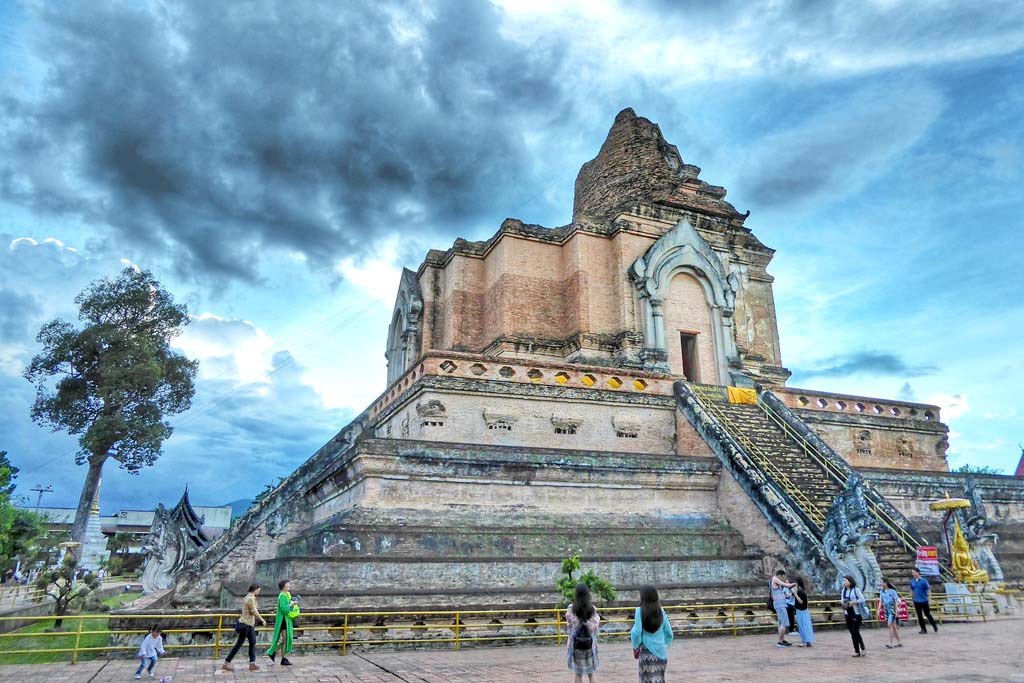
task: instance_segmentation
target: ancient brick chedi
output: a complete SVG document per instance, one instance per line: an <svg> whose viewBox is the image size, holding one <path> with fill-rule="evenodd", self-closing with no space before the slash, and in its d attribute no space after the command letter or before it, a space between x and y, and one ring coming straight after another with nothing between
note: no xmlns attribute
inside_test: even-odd
<svg viewBox="0 0 1024 683"><path fill-rule="evenodd" d="M1016 478L948 473L945 429L937 406L787 388L768 267L774 252L755 237L722 188L706 183L653 123L626 109L618 115L599 154L578 173L572 224L552 229L507 218L492 238L430 251L417 270L402 275L387 343L388 385L381 396L178 576L176 600L201 601L236 593L254 578L267 585L288 576L307 601L336 608L552 603L560 558L574 553L625 591L654 582L669 599L761 594L766 571L783 564L804 571L825 591L840 574L854 572L873 589L882 574L907 575L916 545L940 545L942 533L925 502L944 495L969 497L973 505L962 521L977 548L979 564L999 579L1018 584L1024 576L1024 485Z"/></svg>

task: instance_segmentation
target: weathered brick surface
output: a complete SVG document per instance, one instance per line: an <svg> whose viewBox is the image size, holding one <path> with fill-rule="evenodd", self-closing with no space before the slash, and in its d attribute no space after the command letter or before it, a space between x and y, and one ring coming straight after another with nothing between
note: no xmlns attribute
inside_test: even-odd
<svg viewBox="0 0 1024 683"><path fill-rule="evenodd" d="M724 199L725 191L698 179L699 168L682 163L676 148L664 141L657 126L626 109L617 118L597 158L583 167L578 178L575 217L571 225L551 229L507 218L493 238L478 243L458 239L448 252L431 251L418 272L425 303L425 349L512 353L526 358L540 347L573 363L577 358L568 339L591 334L618 337L643 334L643 322L638 315L636 290L627 273L631 264L682 219L689 221L718 254L740 286L736 294L735 341L750 372L764 383L779 384L789 375L782 367L770 277L765 270L773 254L743 226L744 218ZM706 327L707 296L691 287L673 294L669 303L679 313L667 337L674 337L679 330ZM636 361L629 348L589 348L582 355L590 363L603 356L605 361L625 365ZM538 340L534 348L509 350L503 339ZM679 372L678 340L669 340L674 371ZM709 341L700 362L714 364ZM703 381L726 381L706 372Z"/></svg>

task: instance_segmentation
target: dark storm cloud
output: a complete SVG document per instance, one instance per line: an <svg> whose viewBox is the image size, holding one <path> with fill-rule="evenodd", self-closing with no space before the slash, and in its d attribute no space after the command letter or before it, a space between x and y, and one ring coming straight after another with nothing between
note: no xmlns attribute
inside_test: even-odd
<svg viewBox="0 0 1024 683"><path fill-rule="evenodd" d="M938 368L927 365L911 365L899 356L891 353L871 350L867 350L833 356L820 361L815 368L794 370L794 375L804 379L815 377L837 377L863 374L872 375L914 377L932 375L938 373Z"/></svg>
<svg viewBox="0 0 1024 683"><path fill-rule="evenodd" d="M402 2L213 3L194 1L163 6L113 2L42 5L34 16L35 53L48 69L37 95L21 81L0 90L0 194L36 210L77 215L110 227L111 237L175 258L183 273L253 278L262 248L270 246L302 251L317 265L370 248L375 237L397 231L460 230L482 217L496 221L487 202L526 174L521 134L564 114L565 99L557 84L562 55L557 43L525 47L500 36L498 11L487 3L444 1L428 7Z"/></svg>
<svg viewBox="0 0 1024 683"><path fill-rule="evenodd" d="M31 324L40 313L40 305L32 295L9 290L0 290L0 342L21 342L32 334L30 328Z"/></svg>

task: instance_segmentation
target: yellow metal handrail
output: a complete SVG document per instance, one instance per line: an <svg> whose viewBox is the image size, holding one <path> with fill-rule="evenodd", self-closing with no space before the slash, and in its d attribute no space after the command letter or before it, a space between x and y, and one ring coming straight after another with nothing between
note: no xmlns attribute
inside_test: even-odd
<svg viewBox="0 0 1024 683"><path fill-rule="evenodd" d="M339 647L344 656L352 646L419 644L453 644L457 650L467 643L499 643L509 641L554 641L560 645L569 638L563 608L517 610L495 609L470 610L345 612L311 612L298 617L296 629L326 632L329 640L304 641L296 637L295 647ZM68 654L75 663L83 653L136 652L139 643L124 645L82 645L83 636L132 636L139 640L153 623L203 621L194 627L165 629L163 634L206 634L212 641L207 644L164 644L168 652L209 650L216 660L233 639L233 629L223 625L235 623L237 612L206 614L97 615L65 615L63 620L74 623L73 630L30 634L0 633L0 657L33 653ZM775 613L765 611L763 601L664 606L677 632L741 634L775 629ZM946 616L962 617L970 622L974 607L983 621L987 620L981 594L960 596L936 596L931 600L940 621ZM634 607L604 607L599 609L602 619L602 638L624 637L630 632ZM843 613L838 599L809 600L812 616L820 617L815 626L843 623ZM29 649L3 650L3 643L9 639L44 640L58 637L74 638L73 647L33 647ZM86 630L84 622L110 619L133 623L137 627L115 630ZM524 629L530 632L507 635L478 634L494 627ZM390 629L411 632L411 637L384 639L383 632ZM0 621L53 621L50 617L2 617ZM358 618L384 618L384 626L374 623L352 624ZM497 624L469 619L502 615L504 622ZM877 600L872 600L874 608L866 623L877 623ZM319 619L328 619L341 625L310 623ZM417 621L411 624L397 624L394 620ZM442 634L438 637L426 637L431 631Z"/></svg>
<svg viewBox="0 0 1024 683"><path fill-rule="evenodd" d="M809 518L819 527L819 531L824 528L825 516L788 477L788 476L771 461L770 457L739 430L725 412L718 407L716 402L707 399L697 385L690 385L692 393L704 409L711 414L720 422L727 426L730 436L738 441L754 458L759 465L772 475L774 479L780 483L785 491L798 503L805 515Z"/></svg>
<svg viewBox="0 0 1024 683"><path fill-rule="evenodd" d="M796 441L805 454L825 470L827 475L831 476L840 486L845 487L849 480L849 475L845 471L838 467L822 454L818 448L790 425L773 409L763 401L759 400L758 405L761 409L787 436ZM907 549L916 553L918 547L923 545L922 541L916 538L905 529L897 520L893 519L887 510L870 497L866 497L865 501L873 514L891 535ZM940 570L945 578L954 580L952 573L944 567L940 566Z"/></svg>

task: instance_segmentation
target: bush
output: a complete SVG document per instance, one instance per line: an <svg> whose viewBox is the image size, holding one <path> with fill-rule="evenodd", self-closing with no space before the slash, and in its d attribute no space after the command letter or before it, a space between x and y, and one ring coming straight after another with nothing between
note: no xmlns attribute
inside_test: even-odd
<svg viewBox="0 0 1024 683"><path fill-rule="evenodd" d="M562 560L561 571L563 575L557 582L558 589L564 597L563 606L568 605L573 599L576 587L579 582L587 585L593 597L602 599L606 604L615 600L617 596L616 589L612 583L596 575L592 570L582 573L577 578L576 573L581 570L581 564L579 554Z"/></svg>

